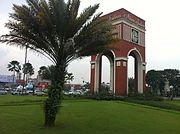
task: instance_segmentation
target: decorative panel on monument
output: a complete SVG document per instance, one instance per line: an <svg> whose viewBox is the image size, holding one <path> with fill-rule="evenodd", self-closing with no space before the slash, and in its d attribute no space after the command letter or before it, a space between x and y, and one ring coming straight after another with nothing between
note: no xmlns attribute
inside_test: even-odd
<svg viewBox="0 0 180 134"><path fill-rule="evenodd" d="M140 32L140 44L141 46L145 46L145 33L144 32Z"/></svg>
<svg viewBox="0 0 180 134"><path fill-rule="evenodd" d="M123 24L123 39L127 41L131 41L131 27L125 24Z"/></svg>
<svg viewBox="0 0 180 134"><path fill-rule="evenodd" d="M117 24L113 26L112 34L114 38L120 38L121 40L121 24Z"/></svg>

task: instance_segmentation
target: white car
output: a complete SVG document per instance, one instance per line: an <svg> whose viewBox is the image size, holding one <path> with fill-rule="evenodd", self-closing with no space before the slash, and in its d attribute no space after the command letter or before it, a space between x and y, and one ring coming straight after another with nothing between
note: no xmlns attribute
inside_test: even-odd
<svg viewBox="0 0 180 134"><path fill-rule="evenodd" d="M16 89L13 89L11 92L12 95L19 95L20 94L20 90Z"/></svg>
<svg viewBox="0 0 180 134"><path fill-rule="evenodd" d="M82 95L82 91L80 90L76 90L74 91L70 91L69 90L68 95Z"/></svg>
<svg viewBox="0 0 180 134"><path fill-rule="evenodd" d="M34 94L38 96L42 96L46 94L42 91L40 90L35 90Z"/></svg>
<svg viewBox="0 0 180 134"><path fill-rule="evenodd" d="M77 95L82 95L82 91L80 90L75 90L74 94Z"/></svg>
<svg viewBox="0 0 180 134"><path fill-rule="evenodd" d="M33 90L27 90L26 93L29 94L33 94Z"/></svg>
<svg viewBox="0 0 180 134"><path fill-rule="evenodd" d="M21 93L18 91L12 91L12 95L19 95Z"/></svg>
<svg viewBox="0 0 180 134"><path fill-rule="evenodd" d="M68 95L74 95L76 93L74 91L70 91L69 90Z"/></svg>
<svg viewBox="0 0 180 134"><path fill-rule="evenodd" d="M8 94L7 93L7 91L2 89L0 89L0 95Z"/></svg>
<svg viewBox="0 0 180 134"><path fill-rule="evenodd" d="M29 94L25 91L23 91L19 89L13 89L11 93L13 95L27 95Z"/></svg>
<svg viewBox="0 0 180 134"><path fill-rule="evenodd" d="M69 92L67 91L63 91L64 96L65 95L69 95Z"/></svg>

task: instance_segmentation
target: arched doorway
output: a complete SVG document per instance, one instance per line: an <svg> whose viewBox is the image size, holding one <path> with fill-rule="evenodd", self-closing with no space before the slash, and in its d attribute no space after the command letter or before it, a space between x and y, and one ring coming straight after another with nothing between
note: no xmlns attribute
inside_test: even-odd
<svg viewBox="0 0 180 134"><path fill-rule="evenodd" d="M135 65L135 61L134 57L130 56L128 56L128 63L127 61L128 65L127 63L128 67L127 65L128 72L127 70L128 74L127 72L128 84L128 94L134 94L134 74L135 68L134 63Z"/></svg>
<svg viewBox="0 0 180 134"><path fill-rule="evenodd" d="M110 62L108 58L106 56L102 55L102 62L101 66L102 64L101 71L101 84L100 89L102 92L102 93L106 94L110 92Z"/></svg>
<svg viewBox="0 0 180 134"><path fill-rule="evenodd" d="M95 76L94 91L97 93L101 92L100 91L101 84L102 80L102 56L106 56L109 61L110 65L110 76L109 80L110 78L109 84L110 92L114 93L114 56L113 51L107 51L103 53L97 55L96 59L95 70Z"/></svg>
<svg viewBox="0 0 180 134"><path fill-rule="evenodd" d="M132 56L134 59L134 92L135 94L139 93L143 93L143 71L142 67L143 63L142 61L142 57L139 51L135 48L133 49L131 49L128 54L127 57L130 56ZM126 92L129 93L129 91Z"/></svg>

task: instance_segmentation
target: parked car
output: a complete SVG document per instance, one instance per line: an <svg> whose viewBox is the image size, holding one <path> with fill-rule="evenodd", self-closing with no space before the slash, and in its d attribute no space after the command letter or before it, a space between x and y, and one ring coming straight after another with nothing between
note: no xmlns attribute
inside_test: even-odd
<svg viewBox="0 0 180 134"><path fill-rule="evenodd" d="M11 93L13 95L19 95L21 91L17 89L13 89Z"/></svg>
<svg viewBox="0 0 180 134"><path fill-rule="evenodd" d="M40 90L35 90L34 94L38 96L42 96L46 94L42 91Z"/></svg>
<svg viewBox="0 0 180 134"><path fill-rule="evenodd" d="M75 94L74 91L70 91L69 90L68 95L74 95Z"/></svg>
<svg viewBox="0 0 180 134"><path fill-rule="evenodd" d="M26 93L29 94L33 94L33 90L26 90Z"/></svg>
<svg viewBox="0 0 180 134"><path fill-rule="evenodd" d="M69 92L67 91L63 91L64 96L65 95L69 95Z"/></svg>
<svg viewBox="0 0 180 134"><path fill-rule="evenodd" d="M76 95L74 96L79 95L83 95L84 93L80 90L72 90L68 91L63 91L63 94L66 95Z"/></svg>
<svg viewBox="0 0 180 134"><path fill-rule="evenodd" d="M82 95L83 94L81 90L75 90L74 93L74 95Z"/></svg>
<svg viewBox="0 0 180 134"><path fill-rule="evenodd" d="M0 95L8 94L7 93L7 91L3 89L0 89Z"/></svg>
<svg viewBox="0 0 180 134"><path fill-rule="evenodd" d="M6 91L11 91L13 89L9 88L5 88Z"/></svg>

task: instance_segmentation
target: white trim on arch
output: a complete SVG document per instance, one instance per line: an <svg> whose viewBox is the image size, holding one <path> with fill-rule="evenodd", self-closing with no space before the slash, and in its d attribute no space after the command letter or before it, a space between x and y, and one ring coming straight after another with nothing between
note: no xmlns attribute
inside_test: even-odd
<svg viewBox="0 0 180 134"><path fill-rule="evenodd" d="M96 62L98 57L99 59L104 53L100 53L100 54L97 54L95 60ZM110 50L107 51L109 51L113 54L113 58L115 58L115 54L114 51ZM98 56L100 55L100 57Z"/></svg>
<svg viewBox="0 0 180 134"><path fill-rule="evenodd" d="M129 50L128 55L127 53L127 58L129 56L132 51L136 51L140 57L141 62L143 62L143 59L140 53L136 47L132 48L134 49Z"/></svg>

